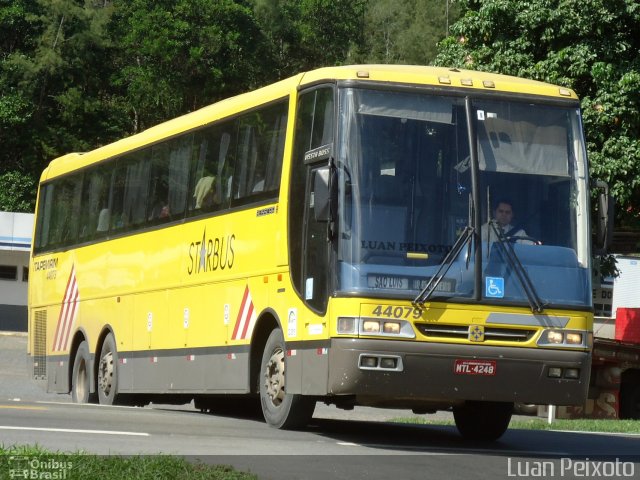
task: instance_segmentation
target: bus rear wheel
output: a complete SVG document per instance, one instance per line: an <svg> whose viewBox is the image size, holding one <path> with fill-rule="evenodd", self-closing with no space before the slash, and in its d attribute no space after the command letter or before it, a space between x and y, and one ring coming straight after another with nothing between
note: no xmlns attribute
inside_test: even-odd
<svg viewBox="0 0 640 480"><path fill-rule="evenodd" d="M286 392L285 378L286 356L285 343L281 329L275 329L271 333L266 343L261 363L260 399L263 415L267 423L274 427L284 429L293 429L306 426L312 417L316 402L315 398L296 394L290 394Z"/></svg>
<svg viewBox="0 0 640 480"><path fill-rule="evenodd" d="M100 358L98 366L98 379L97 386L99 403L105 405L114 405L117 394L117 353L115 340L111 332L105 338L100 353Z"/></svg>
<svg viewBox="0 0 640 480"><path fill-rule="evenodd" d="M470 440L491 441L496 440L502 436L508 428L513 413L514 403L506 402L468 401L460 406L454 407L453 413L456 426L463 437Z"/></svg>
<svg viewBox="0 0 640 480"><path fill-rule="evenodd" d="M90 358L89 349L86 341L82 341L77 350L73 364L72 377L72 386L71 390L72 400L75 403L95 403L97 397L90 392L91 385L90 382Z"/></svg>

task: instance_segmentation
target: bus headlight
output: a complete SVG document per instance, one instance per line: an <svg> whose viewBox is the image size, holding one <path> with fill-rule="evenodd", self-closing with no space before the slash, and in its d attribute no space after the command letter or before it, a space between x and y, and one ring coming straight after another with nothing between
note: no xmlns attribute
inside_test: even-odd
<svg viewBox="0 0 640 480"><path fill-rule="evenodd" d="M583 343L583 336L581 333L573 332L568 332L566 336L566 342L569 344L578 345L582 345Z"/></svg>
<svg viewBox="0 0 640 480"><path fill-rule="evenodd" d="M552 331L548 331L547 334L547 339L549 343L558 344L559 344L563 343L564 337L563 333L562 332Z"/></svg>
<svg viewBox="0 0 640 480"><path fill-rule="evenodd" d="M343 335L379 336L386 337L415 338L415 333L411 323L404 320L389 320L370 318L346 317L338 317L336 327L337 334Z"/></svg>
<svg viewBox="0 0 640 480"><path fill-rule="evenodd" d="M337 334L357 334L357 318L349 317L339 317L337 321Z"/></svg>
<svg viewBox="0 0 640 480"><path fill-rule="evenodd" d="M384 322L383 327L383 332L389 334L399 334L401 329L400 322Z"/></svg>
<svg viewBox="0 0 640 480"><path fill-rule="evenodd" d="M587 341L589 337L588 332L584 331L565 331L550 329L548 329L543 331L537 343L540 346L556 346L580 348L588 348Z"/></svg>
<svg viewBox="0 0 640 480"><path fill-rule="evenodd" d="M406 320L392 319L359 318L360 326L359 334L362 336L379 336L391 338L415 338L415 333L412 324Z"/></svg>
<svg viewBox="0 0 640 480"><path fill-rule="evenodd" d="M368 333L373 334L380 333L380 324L381 322L377 320L368 320L370 319L362 321L362 327L363 325L362 332L364 333Z"/></svg>

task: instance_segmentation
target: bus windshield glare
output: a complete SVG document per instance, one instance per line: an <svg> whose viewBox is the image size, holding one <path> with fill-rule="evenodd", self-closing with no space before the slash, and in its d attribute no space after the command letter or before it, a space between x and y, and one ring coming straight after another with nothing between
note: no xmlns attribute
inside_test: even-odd
<svg viewBox="0 0 640 480"><path fill-rule="evenodd" d="M587 175L580 115L575 106L570 107L507 99L465 98L426 93L350 88L340 89L337 161L340 184L338 251L338 290L344 294L355 293L373 296L415 297L438 271L445 273L430 297L527 304L528 298L522 275L529 279L543 306L591 306L588 221ZM475 232L443 269L439 267L467 226ZM480 222L476 225L474 197L479 200ZM481 281L476 281L476 268L482 269ZM469 139L475 143L472 156ZM509 250L516 260L508 259Z"/></svg>

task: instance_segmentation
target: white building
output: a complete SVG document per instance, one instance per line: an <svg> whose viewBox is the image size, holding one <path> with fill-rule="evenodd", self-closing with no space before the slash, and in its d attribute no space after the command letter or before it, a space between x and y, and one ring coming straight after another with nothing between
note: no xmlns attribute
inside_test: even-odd
<svg viewBox="0 0 640 480"><path fill-rule="evenodd" d="M0 212L0 331L27 331L27 285L29 270L29 259L32 237L34 214Z"/></svg>

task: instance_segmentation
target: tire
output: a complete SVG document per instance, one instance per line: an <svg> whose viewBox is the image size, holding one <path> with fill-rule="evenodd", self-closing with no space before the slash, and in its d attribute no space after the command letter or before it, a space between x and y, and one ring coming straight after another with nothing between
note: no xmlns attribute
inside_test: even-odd
<svg viewBox="0 0 640 480"><path fill-rule="evenodd" d="M315 398L298 394L288 394L285 387L286 351L283 335L281 329L275 329L271 333L266 343L262 358L260 372L260 401L264 418L269 425L281 429L294 429L306 426L312 417L316 402Z"/></svg>
<svg viewBox="0 0 640 480"><path fill-rule="evenodd" d="M83 341L79 346L74 359L72 374L71 390L72 400L75 403L95 403L97 399L96 394L90 392L91 386L91 377L90 372L91 367L90 356L87 342Z"/></svg>
<svg viewBox="0 0 640 480"><path fill-rule="evenodd" d="M100 351L100 357L98 366L97 387L99 403L103 405L114 405L117 395L117 383L118 379L117 372L118 359L115 341L112 333L109 333L105 338Z"/></svg>
<svg viewBox="0 0 640 480"><path fill-rule="evenodd" d="M462 405L454 408L453 411L455 423L460 433L464 438L469 440L494 441L501 437L508 428L513 412L514 403L500 402L468 401Z"/></svg>
<svg viewBox="0 0 640 480"><path fill-rule="evenodd" d="M629 381L622 384L620 391L620 419L632 419L636 420L640 419L640 384L633 383ZM633 379L637 381L637 377Z"/></svg>

